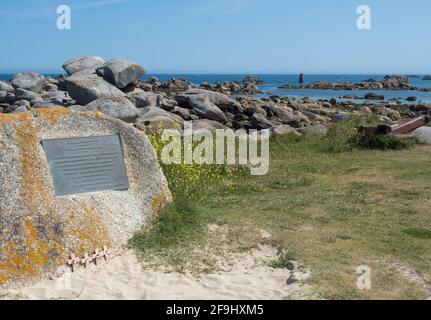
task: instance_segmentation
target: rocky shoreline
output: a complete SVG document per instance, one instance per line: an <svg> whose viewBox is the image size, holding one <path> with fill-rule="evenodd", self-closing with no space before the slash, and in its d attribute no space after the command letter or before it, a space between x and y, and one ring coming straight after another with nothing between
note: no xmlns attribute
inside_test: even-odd
<svg viewBox="0 0 431 320"><path fill-rule="evenodd" d="M383 122L388 124L420 115L431 115L431 105L422 103L408 104L381 101L370 103L356 104L348 101L326 100L314 100L309 98L297 99L290 97L271 96L257 99L254 95L262 93L256 84L263 84L259 78L249 77L240 82L226 82L222 84L194 84L182 79L171 79L163 82L154 77L146 81L136 80L146 73L143 67L131 61L123 59L113 59L106 62L101 57L78 57L64 63L63 67L67 73L67 77L60 75L55 79L31 72L19 73L8 81L0 81L0 112L7 113L23 112L31 109L61 107L82 111L98 111L110 116L131 123L137 128L144 131L150 131L156 128L175 128L182 127L184 121L192 121L195 129L203 128L212 129L226 128L239 129L270 129L275 133L324 133L330 123L343 120L353 115L374 115ZM360 88L364 90L387 89L411 89L404 76L387 76L383 82L367 81L356 84L322 82L300 86L319 89L325 88L343 90L347 88ZM380 100L379 96L371 100Z"/></svg>
<svg viewBox="0 0 431 320"><path fill-rule="evenodd" d="M312 89L345 91L356 90L407 90L425 92L431 92L431 88L419 88L410 84L409 83L409 79L407 76L393 75L386 75L383 81L379 81L374 79L370 79L363 81L355 83L349 82L334 82L318 81L310 83L299 85L286 84L279 87L281 89ZM428 77L424 77L423 80L428 80Z"/></svg>

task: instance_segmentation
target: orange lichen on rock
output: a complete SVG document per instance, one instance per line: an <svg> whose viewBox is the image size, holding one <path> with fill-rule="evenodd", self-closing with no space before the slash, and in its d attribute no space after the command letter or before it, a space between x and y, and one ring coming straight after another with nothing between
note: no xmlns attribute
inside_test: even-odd
<svg viewBox="0 0 431 320"><path fill-rule="evenodd" d="M60 106L58 107L44 108L40 108L33 110L33 115L36 117L41 116L46 119L49 123L54 124L56 124L59 118L64 116L65 115L70 112L68 109Z"/></svg>
<svg viewBox="0 0 431 320"><path fill-rule="evenodd" d="M83 204L81 206L80 214L75 214L75 212L70 212L68 222L71 225L66 229L67 236L75 238L76 247L72 249L75 254L81 255L92 252L94 249L103 247L104 245L111 246L111 244L106 230L100 218L92 208Z"/></svg>
<svg viewBox="0 0 431 320"><path fill-rule="evenodd" d="M172 201L169 190L164 189L163 187L158 194L152 199L152 205L153 217L157 217L166 204Z"/></svg>
<svg viewBox="0 0 431 320"><path fill-rule="evenodd" d="M0 262L0 286L11 280L18 280L39 275L42 269L45 268L48 263L58 264L63 251L60 245L55 242L50 242L50 243L38 240L37 230L34 226L31 220L26 220L21 227L21 232L24 237L23 243L17 243L17 241L7 241L0 250L4 258Z"/></svg>

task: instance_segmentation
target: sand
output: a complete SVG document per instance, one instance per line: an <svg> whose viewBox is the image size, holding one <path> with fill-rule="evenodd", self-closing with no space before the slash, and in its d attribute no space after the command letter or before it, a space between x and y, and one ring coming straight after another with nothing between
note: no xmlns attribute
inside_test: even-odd
<svg viewBox="0 0 431 320"><path fill-rule="evenodd" d="M76 299L80 300L109 299L128 299L135 300L156 299L160 300L203 299L237 300L252 299L306 299L310 297L310 288L302 282L309 276L308 270L300 266L293 271L285 269L275 269L268 266L268 262L277 259L277 250L270 246L260 246L259 248L238 256L235 264L215 273L196 275L171 272L167 273L143 267L132 250L124 250L118 253L106 262L101 262L98 266L92 265L86 269L82 267L73 273L68 271L58 278L50 280L44 280L31 286L5 292L4 297L12 299ZM286 280L293 274L300 281L287 285Z"/></svg>

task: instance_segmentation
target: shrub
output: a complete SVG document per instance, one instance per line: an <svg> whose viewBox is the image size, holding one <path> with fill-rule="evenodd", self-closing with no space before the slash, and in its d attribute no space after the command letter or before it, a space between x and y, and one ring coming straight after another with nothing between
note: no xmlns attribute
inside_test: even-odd
<svg viewBox="0 0 431 320"><path fill-rule="evenodd" d="M358 117L353 117L347 121L335 124L331 126L326 136L324 137L322 142L323 148L330 152L341 152L350 151L354 149L359 149L398 150L409 148L413 146L414 144L413 140L409 139L402 139L397 137L385 135L379 135L368 137L363 134L359 133L360 126L376 124L376 120L371 117L356 116Z"/></svg>

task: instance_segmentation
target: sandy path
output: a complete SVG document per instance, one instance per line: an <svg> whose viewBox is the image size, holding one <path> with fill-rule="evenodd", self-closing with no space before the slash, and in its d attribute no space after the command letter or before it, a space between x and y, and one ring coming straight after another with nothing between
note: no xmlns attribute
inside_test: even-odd
<svg viewBox="0 0 431 320"><path fill-rule="evenodd" d="M45 280L28 287L17 290L11 290L7 292L9 298L17 297L24 299L159 299L223 299L306 299L310 290L299 281L290 285L285 284L292 272L286 269L274 269L267 266L265 262L277 259L276 249L268 246L264 246L257 250L253 250L247 254L241 255L237 263L228 269L214 274L204 274L197 278L190 274L168 273L144 269L138 261L133 251L127 251L97 266L91 266L87 269L80 269L74 273L67 273L55 280ZM299 280L308 278L308 272L299 269L293 272Z"/></svg>

